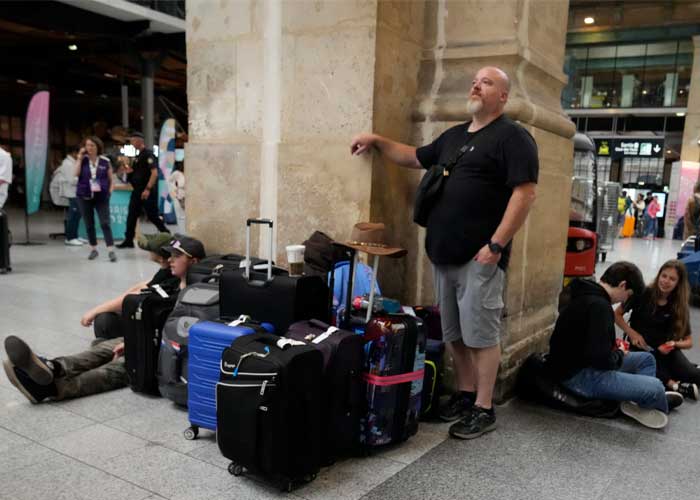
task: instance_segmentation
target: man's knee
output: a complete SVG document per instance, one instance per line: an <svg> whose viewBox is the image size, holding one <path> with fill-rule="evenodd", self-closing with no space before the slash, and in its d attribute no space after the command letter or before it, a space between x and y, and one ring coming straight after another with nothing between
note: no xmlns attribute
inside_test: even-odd
<svg viewBox="0 0 700 500"><path fill-rule="evenodd" d="M118 314L111 312L101 313L96 316L94 320L94 334L97 339L112 339L123 336L123 333L121 327L121 319Z"/></svg>

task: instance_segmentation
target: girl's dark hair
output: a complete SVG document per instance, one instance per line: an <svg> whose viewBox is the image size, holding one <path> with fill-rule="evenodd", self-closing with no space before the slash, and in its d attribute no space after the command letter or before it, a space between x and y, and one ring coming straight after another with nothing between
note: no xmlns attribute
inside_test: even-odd
<svg viewBox="0 0 700 500"><path fill-rule="evenodd" d="M97 147L97 153L98 155L102 155L104 151L104 145L102 141L99 137L92 135L94 136L89 136L85 138L84 142L90 141L94 143Z"/></svg>
<svg viewBox="0 0 700 500"><path fill-rule="evenodd" d="M658 281L663 271L669 269L675 269L679 279L676 286L667 299L671 309L673 320L672 340L681 340L690 334L689 317L689 300L690 290L687 271L685 265L679 260L673 259L664 263L659 270L653 282L648 288L653 306L656 307L660 296Z"/></svg>

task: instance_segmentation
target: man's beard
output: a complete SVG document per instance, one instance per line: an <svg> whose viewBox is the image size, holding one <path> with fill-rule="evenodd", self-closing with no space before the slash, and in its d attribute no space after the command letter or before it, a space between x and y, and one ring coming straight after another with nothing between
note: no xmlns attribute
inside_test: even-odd
<svg viewBox="0 0 700 500"><path fill-rule="evenodd" d="M481 111L483 107L483 102L480 98L474 97L469 97L467 104L467 112L472 115L473 115Z"/></svg>

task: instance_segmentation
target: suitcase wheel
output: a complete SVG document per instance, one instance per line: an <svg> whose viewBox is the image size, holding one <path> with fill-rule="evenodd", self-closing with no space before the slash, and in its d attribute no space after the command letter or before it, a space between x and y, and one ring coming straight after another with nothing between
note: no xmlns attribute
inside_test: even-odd
<svg viewBox="0 0 700 500"><path fill-rule="evenodd" d="M303 479L305 483L309 483L315 480L317 476L316 474L311 474L304 476L304 478Z"/></svg>
<svg viewBox="0 0 700 500"><path fill-rule="evenodd" d="M244 471L244 470L243 466L235 463L236 462L231 462L228 467L228 472L232 475L237 477L242 475Z"/></svg>
<svg viewBox="0 0 700 500"><path fill-rule="evenodd" d="M292 492L294 484L293 481L289 480L291 481L287 481L285 485L283 486L282 491L289 493Z"/></svg>
<svg viewBox="0 0 700 500"><path fill-rule="evenodd" d="M184 434L185 439L190 440L195 440L198 436L198 430L199 430L198 426L191 426L185 430L183 434Z"/></svg>

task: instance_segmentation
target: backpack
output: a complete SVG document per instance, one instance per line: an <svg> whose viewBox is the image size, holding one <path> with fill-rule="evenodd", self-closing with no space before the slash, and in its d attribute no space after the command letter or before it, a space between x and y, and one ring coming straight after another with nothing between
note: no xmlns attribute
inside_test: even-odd
<svg viewBox="0 0 700 500"><path fill-rule="evenodd" d="M160 394L182 406L187 406L188 357L189 330L192 325L200 321L211 320L219 318L219 285L217 281L212 283L197 283L190 285L180 292L177 303L165 322L159 354L157 375Z"/></svg>
<svg viewBox="0 0 700 500"><path fill-rule="evenodd" d="M304 259L304 273L308 276L325 276L334 268L334 264L343 259L343 249L335 245L331 237L320 231L316 231L302 244L305 246Z"/></svg>

